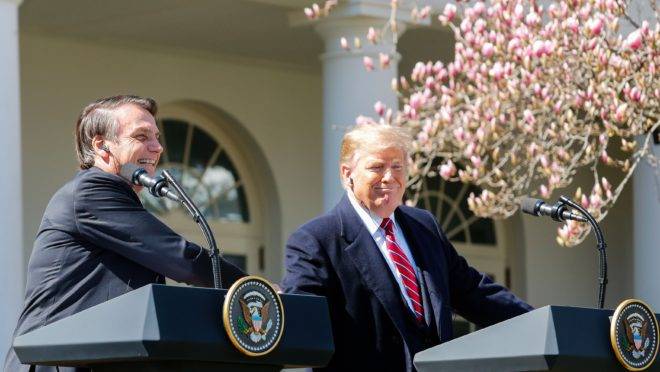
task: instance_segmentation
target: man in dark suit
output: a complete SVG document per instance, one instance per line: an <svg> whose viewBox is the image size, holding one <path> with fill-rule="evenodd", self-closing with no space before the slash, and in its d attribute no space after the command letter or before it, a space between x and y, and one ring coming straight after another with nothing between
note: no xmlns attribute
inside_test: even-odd
<svg viewBox="0 0 660 372"><path fill-rule="evenodd" d="M27 272L26 298L14 335L20 335L61 319L150 283L165 283L165 277L199 286L213 286L210 259L207 251L181 237L144 209L136 193L140 189L118 176L121 166L128 163L138 164L153 175L162 151L155 119L157 105L152 99L130 96L117 96L96 101L83 109L76 126L76 145L81 171L55 194L46 208L34 245ZM22 365L11 347L5 362L5 371L56 371L55 367ZM221 262L224 285L229 285L244 275L242 271L226 261ZM86 370L79 368L58 368L60 372Z"/></svg>
<svg viewBox="0 0 660 372"><path fill-rule="evenodd" d="M487 326L529 311L531 307L472 267L458 254L428 211L401 205L406 183L408 154L411 138L402 128L383 125L361 125L348 132L344 137L341 150L340 173L346 194L333 210L301 226L289 239L286 248L286 274L281 286L285 292L322 295L328 298L335 348L335 353L326 370L338 371L365 370L384 371L414 371L412 360L416 352L452 339L452 310L481 326Z"/></svg>

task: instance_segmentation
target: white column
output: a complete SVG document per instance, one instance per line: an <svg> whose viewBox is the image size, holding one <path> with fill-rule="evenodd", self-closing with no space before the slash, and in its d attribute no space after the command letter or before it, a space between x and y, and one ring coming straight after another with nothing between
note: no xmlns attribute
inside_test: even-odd
<svg viewBox="0 0 660 372"><path fill-rule="evenodd" d="M634 188L634 208L633 215L634 233L633 237L634 249L633 284L635 297L648 303L656 312L660 311L660 289L658 285L660 278L660 168L653 168L645 162L638 166L633 178ZM651 149L656 157L660 157L660 144L651 144Z"/></svg>
<svg viewBox="0 0 660 372"><path fill-rule="evenodd" d="M0 204L2 208L0 215L0 365L4 365L4 356L11 342L11 336L23 301L24 283L23 241L22 236L23 223L22 219L21 164L21 138L19 82L18 9L22 0L0 0L0 126L2 135L0 135L0 158L3 164L2 176L0 178Z"/></svg>
<svg viewBox="0 0 660 372"><path fill-rule="evenodd" d="M321 57L323 68L323 180L324 187L323 194L324 210L330 209L339 201L343 192L339 176L339 152L341 139L347 128L355 125L355 119L360 115L375 117L374 104L379 101L396 110L398 106L396 93L391 89L391 80L397 77L397 65L399 58L394 45L387 41L372 45L366 38L369 27L380 29L387 21L387 8L381 4L379 9L371 11L365 6L357 6L359 2L353 2L350 9L336 9L328 18L321 20L315 28L325 41L325 52ZM389 54L391 58L390 68L381 70L379 63L379 53ZM373 59L375 70L367 72L363 64L363 59L366 55ZM340 37L346 37L352 50L346 51L340 47ZM362 48L357 50L352 43L355 37L362 39ZM404 25L400 23L399 30L402 34Z"/></svg>

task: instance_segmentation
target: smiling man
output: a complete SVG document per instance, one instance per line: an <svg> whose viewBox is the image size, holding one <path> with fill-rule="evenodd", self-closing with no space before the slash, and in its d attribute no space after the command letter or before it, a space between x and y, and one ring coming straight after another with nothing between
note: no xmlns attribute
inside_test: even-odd
<svg viewBox="0 0 660 372"><path fill-rule="evenodd" d="M286 249L286 275L282 283L284 292L327 296L330 312L336 353L325 370L342 371L414 371L412 360L415 353L452 338L452 310L481 326L486 326L529 311L531 307L469 265L455 250L428 211L401 205L407 179L407 167L411 138L403 128L386 125L360 125L347 132L341 145L340 176L347 193L334 209L302 226L289 237Z"/></svg>
<svg viewBox="0 0 660 372"><path fill-rule="evenodd" d="M213 286L210 258L206 250L178 235L144 209L136 193L141 188L130 184L118 175L123 164L136 163L153 175L163 149L159 141L159 133L155 118L157 107L152 99L133 96L116 96L98 100L85 107L76 123L75 136L77 155L81 169L74 178L57 191L46 208L34 245L28 266L25 301L14 336L23 334L148 284L165 282L165 277L199 286ZM5 364L5 371L55 371L57 367L21 365L14 351L10 348ZM222 259L221 268L225 285L230 285L245 274L239 269ZM58 371L87 371L80 368L59 367Z"/></svg>

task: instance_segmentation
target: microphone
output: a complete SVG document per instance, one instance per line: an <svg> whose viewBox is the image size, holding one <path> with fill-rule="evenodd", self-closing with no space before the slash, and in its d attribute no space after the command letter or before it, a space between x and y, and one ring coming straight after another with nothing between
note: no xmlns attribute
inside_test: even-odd
<svg viewBox="0 0 660 372"><path fill-rule="evenodd" d="M551 206L547 204L542 200L528 197L523 197L520 201L522 212L536 216L549 216L554 220L560 222L567 220L573 220L581 222L587 222L587 219L581 215L576 214L567 209L566 205L559 203Z"/></svg>
<svg viewBox="0 0 660 372"><path fill-rule="evenodd" d="M167 181L162 177L151 178L145 169L131 163L122 165L119 175L130 183L136 185L147 187L149 191L153 196L160 197L165 197L179 203L182 201L177 194L169 190L167 186Z"/></svg>

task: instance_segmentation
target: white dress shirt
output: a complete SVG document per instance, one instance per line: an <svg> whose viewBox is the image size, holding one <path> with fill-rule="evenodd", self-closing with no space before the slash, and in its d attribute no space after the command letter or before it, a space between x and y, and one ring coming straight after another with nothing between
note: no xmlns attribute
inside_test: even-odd
<svg viewBox="0 0 660 372"><path fill-rule="evenodd" d="M403 282L399 273L390 257L386 242L386 238L384 230L380 228L381 223L383 219L368 209L359 202L351 191L347 189L347 195L353 207L361 219L374 240L385 260L391 272L399 286L400 292L410 309L414 311L411 300L405 290ZM396 242L408 259L415 271L419 282L420 274L406 240L394 216L393 212L389 217L393 223L393 229L395 236Z"/></svg>

